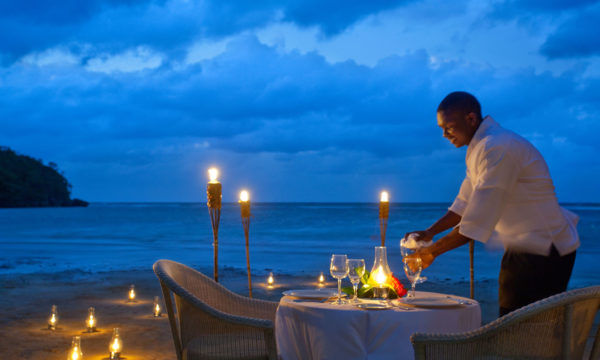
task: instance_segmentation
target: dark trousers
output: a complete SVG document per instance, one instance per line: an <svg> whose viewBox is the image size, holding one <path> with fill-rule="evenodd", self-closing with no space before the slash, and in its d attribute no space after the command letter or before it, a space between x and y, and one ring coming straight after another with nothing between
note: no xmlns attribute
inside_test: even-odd
<svg viewBox="0 0 600 360"><path fill-rule="evenodd" d="M502 260L499 278L499 315L502 316L521 307L566 290L571 274L575 259L575 251L562 257L553 245L549 256L544 256L506 250Z"/></svg>

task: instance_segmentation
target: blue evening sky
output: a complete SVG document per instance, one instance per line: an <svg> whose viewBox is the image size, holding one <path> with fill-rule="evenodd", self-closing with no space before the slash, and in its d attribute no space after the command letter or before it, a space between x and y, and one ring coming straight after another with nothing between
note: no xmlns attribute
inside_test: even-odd
<svg viewBox="0 0 600 360"><path fill-rule="evenodd" d="M225 201L234 201L242 186L249 189L253 201L376 201L380 189L390 190L392 201L452 201L464 176L464 149L457 150L445 140L436 124L435 109L444 95L455 90L469 91L480 99L484 113L533 142L548 161L560 201L600 201L600 26L600 1L562 0L433 1L429 0L293 0L285 1L181 0L19 0L0 0L0 143L18 152L57 163L73 186L73 196L92 201L205 201L206 170L211 164L220 167Z"/></svg>

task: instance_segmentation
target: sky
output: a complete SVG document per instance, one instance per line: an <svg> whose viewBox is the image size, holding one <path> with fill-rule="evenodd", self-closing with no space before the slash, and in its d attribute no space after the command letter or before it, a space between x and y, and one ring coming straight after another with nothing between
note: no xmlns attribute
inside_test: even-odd
<svg viewBox="0 0 600 360"><path fill-rule="evenodd" d="M380 190L388 190L393 202L452 202L465 175L465 148L455 149L443 136L436 123L436 107L447 93L458 90L471 92L481 101L483 114L530 140L547 159L560 202L600 202L600 140L600 1L554 0L441 1L425 0L291 0L287 1L179 0L68 0L53 3L41 0L0 1L0 145L59 166L72 186L72 196L94 202L113 201L206 201L207 168L219 167L224 201L236 201L239 190L248 188L252 201L362 202L377 201Z"/></svg>

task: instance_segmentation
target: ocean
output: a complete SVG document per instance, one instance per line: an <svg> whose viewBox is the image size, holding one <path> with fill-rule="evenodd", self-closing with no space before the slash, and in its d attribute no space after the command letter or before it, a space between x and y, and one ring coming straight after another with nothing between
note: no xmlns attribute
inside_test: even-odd
<svg viewBox="0 0 600 360"><path fill-rule="evenodd" d="M157 259L169 259L184 263L212 274L213 259L212 232L209 215L205 203L92 203L88 208L33 208L0 210L0 274L55 273L66 271L78 271L92 273L115 270L149 269ZM291 275L316 276L323 271L327 276L331 254L347 254L349 258L364 258L369 269L373 262L374 247L380 245L378 203L253 203L250 230L250 257L254 276L265 276L269 273ZM598 233L600 229L600 204L563 204L581 217L578 227L581 241L570 285L571 288L600 284L600 274ZM445 212L449 204L427 203L416 204L391 204L387 235L388 261L393 272L402 273L399 239L408 231L424 229ZM238 203L224 203L222 209L219 233L219 268L246 271L245 242ZM423 274L433 281L463 281L469 278L468 245L439 257ZM476 242L475 257L475 280L497 280L502 252L487 248Z"/></svg>

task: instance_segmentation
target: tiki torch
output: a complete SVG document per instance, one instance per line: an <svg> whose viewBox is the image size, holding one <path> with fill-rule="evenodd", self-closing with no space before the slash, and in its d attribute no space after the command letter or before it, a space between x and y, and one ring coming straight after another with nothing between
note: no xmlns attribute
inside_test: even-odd
<svg viewBox="0 0 600 360"><path fill-rule="evenodd" d="M380 227L381 239L381 247L385 246L385 242L387 225L389 216L389 195L387 191L382 191L380 195L379 212Z"/></svg>
<svg viewBox="0 0 600 360"><path fill-rule="evenodd" d="M250 267L249 242L249 235L250 215L251 217L250 208L249 194L246 190L240 191L239 201L241 208L241 216L245 237L246 253L247 267L248 279L249 297L252 298L251 268Z"/></svg>
<svg viewBox="0 0 600 360"><path fill-rule="evenodd" d="M208 171L209 175L209 182L207 186L207 202L213 233L214 263L214 280L218 283L218 231L221 211L222 185L217 181L218 173L218 169L214 168L210 168Z"/></svg>

